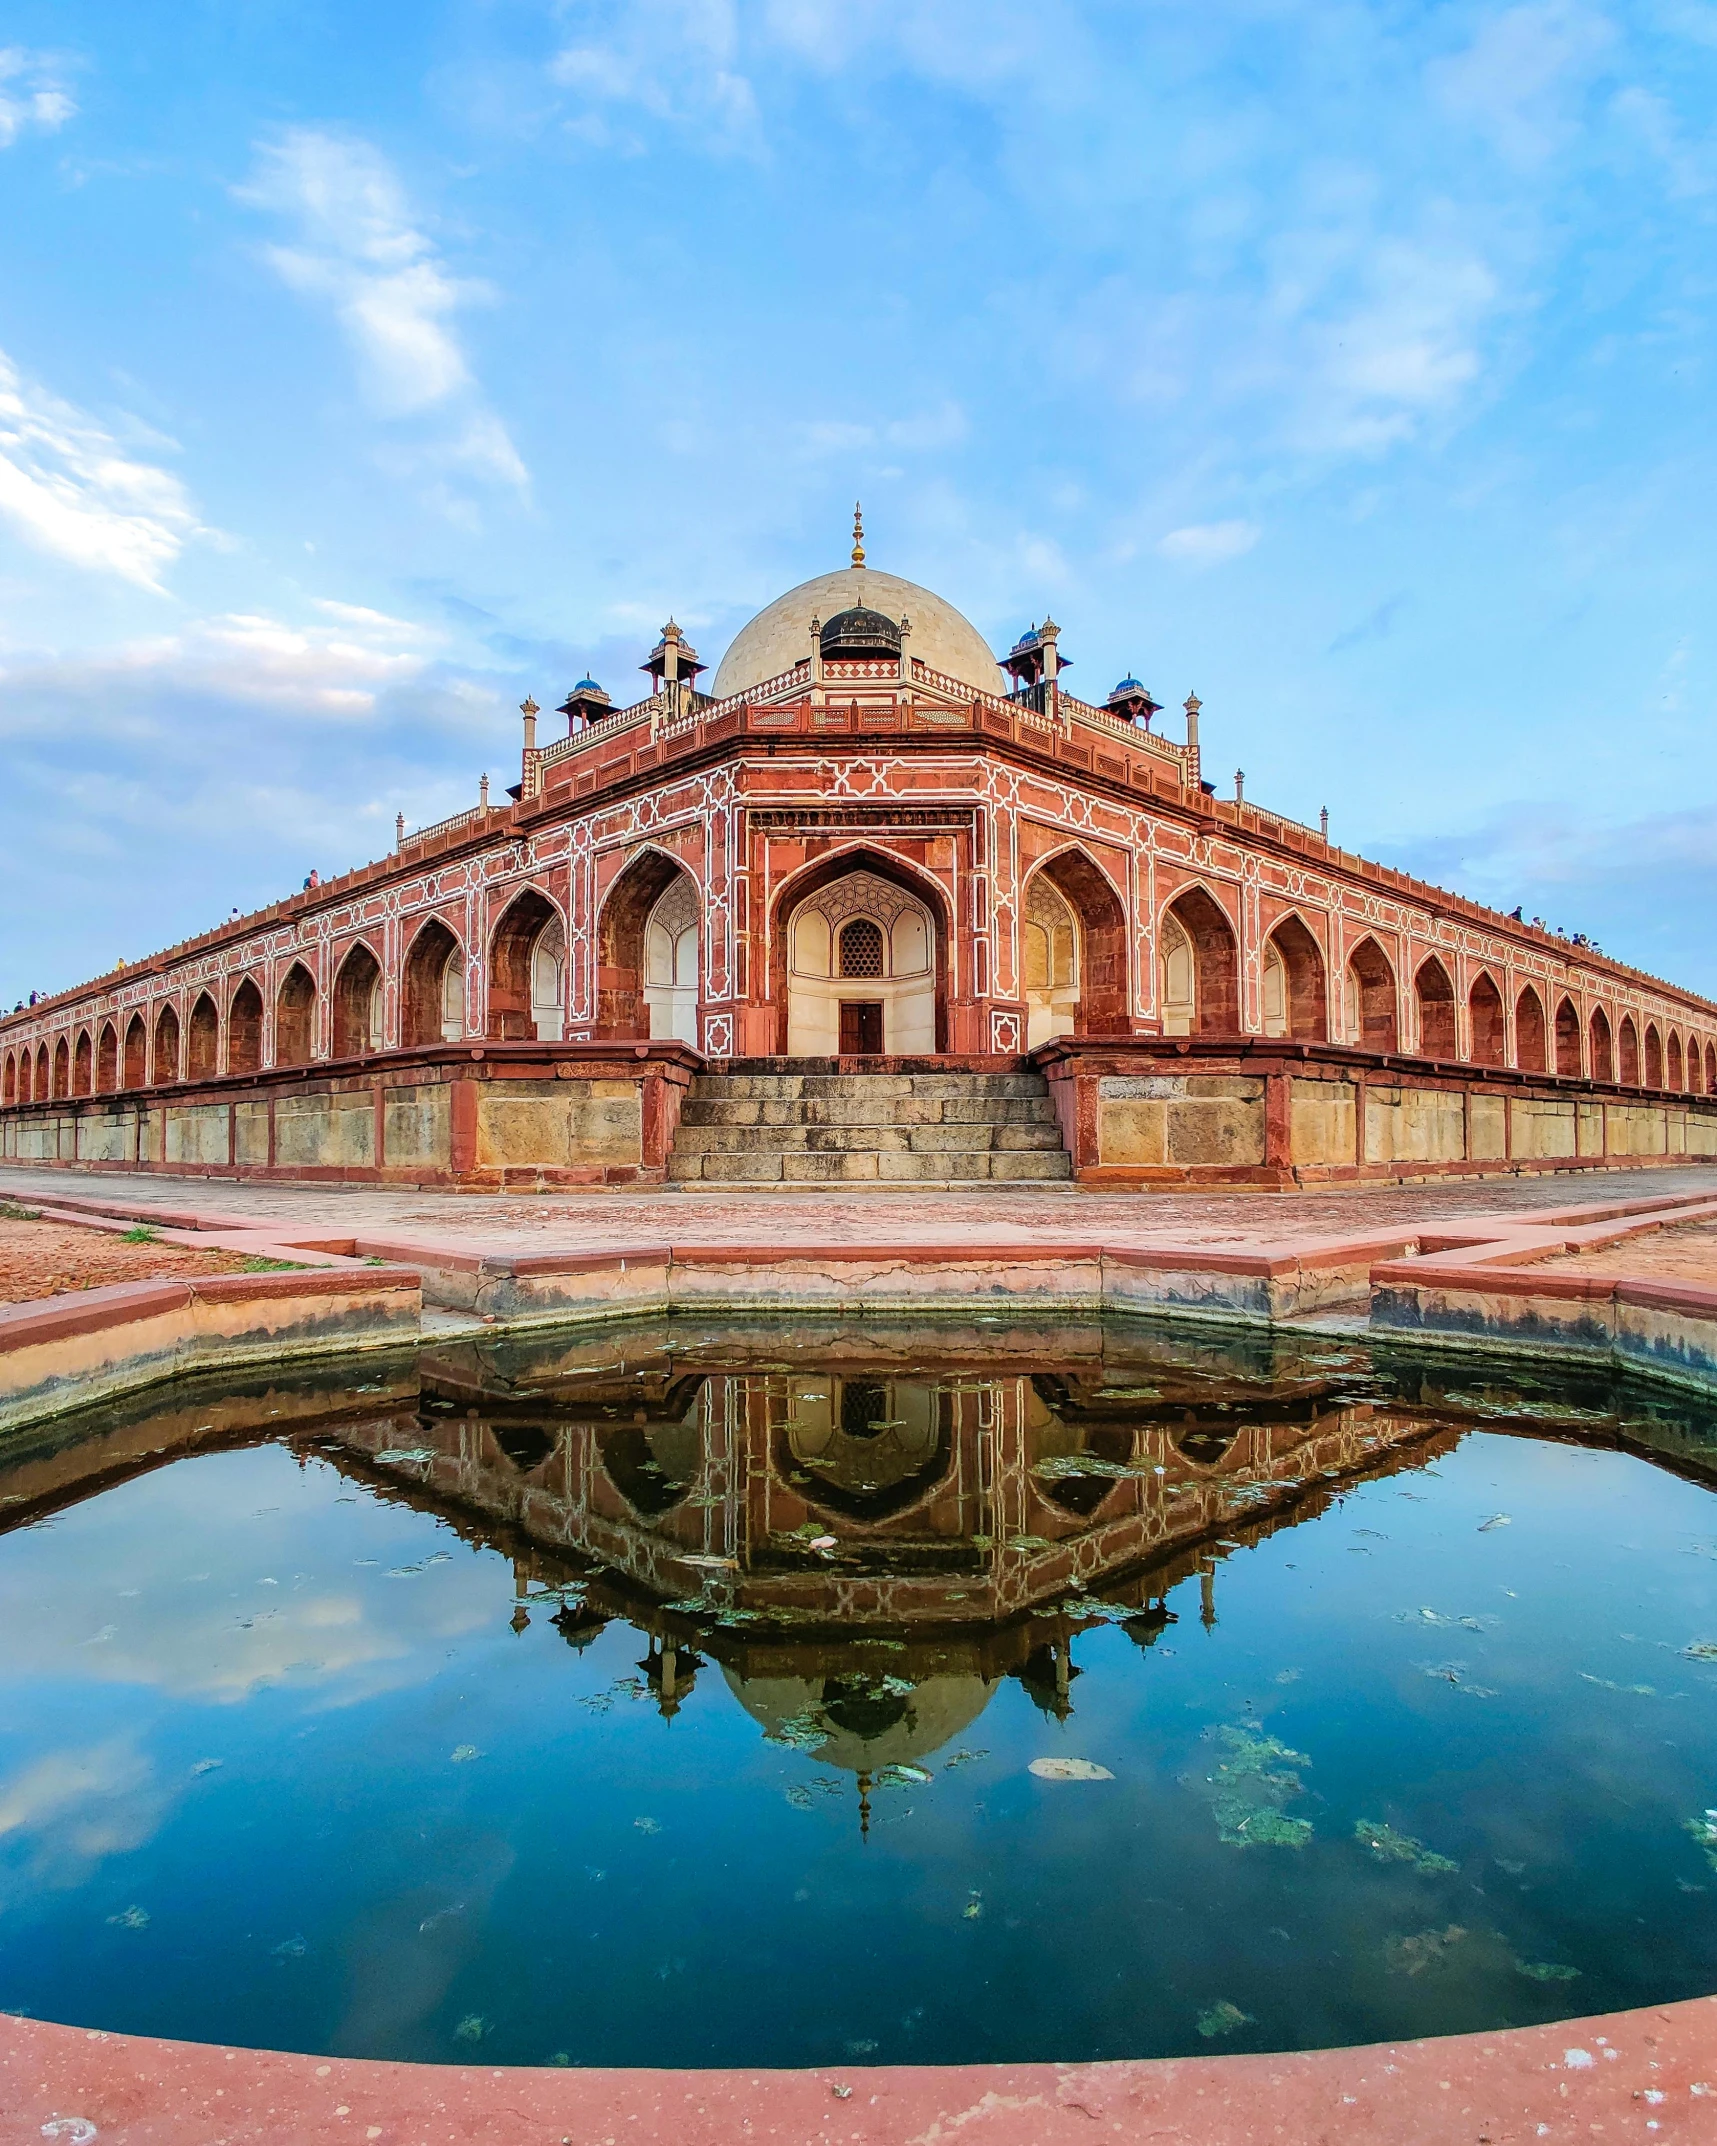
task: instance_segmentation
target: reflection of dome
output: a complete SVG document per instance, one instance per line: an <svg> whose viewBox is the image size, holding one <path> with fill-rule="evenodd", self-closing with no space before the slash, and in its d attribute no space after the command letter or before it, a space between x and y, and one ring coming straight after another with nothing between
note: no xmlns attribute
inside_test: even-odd
<svg viewBox="0 0 1717 2146"><path fill-rule="evenodd" d="M827 1740L807 1753L815 1762L856 1774L925 1758L965 1731L986 1707L995 1687L975 1674L930 1676L902 1695L884 1691L881 1678L742 1678L724 1664L722 1673L741 1704L766 1732L810 1717L829 1729Z"/></svg>
<svg viewBox="0 0 1717 2146"><path fill-rule="evenodd" d="M952 606L926 588L864 566L815 577L776 599L739 631L718 668L712 690L719 699L775 677L809 655L811 620L828 621L855 608L873 608L891 623L908 620L907 652L932 668L982 692L1001 696L1008 690L993 655L977 629Z"/></svg>

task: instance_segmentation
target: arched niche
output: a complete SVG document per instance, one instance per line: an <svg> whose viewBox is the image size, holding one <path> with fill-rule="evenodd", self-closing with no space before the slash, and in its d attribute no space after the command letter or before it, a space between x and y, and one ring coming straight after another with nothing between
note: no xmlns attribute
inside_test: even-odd
<svg viewBox="0 0 1717 2146"><path fill-rule="evenodd" d="M1390 1055L1398 1049L1396 974L1375 938L1366 937L1350 952L1343 980L1343 1031L1345 1039L1359 1048Z"/></svg>
<svg viewBox="0 0 1717 2146"><path fill-rule="evenodd" d="M880 1376L795 1377L789 1413L774 1456L777 1473L801 1492L807 1503L860 1524L880 1525L920 1503L946 1479L953 1456L951 1397L933 1382Z"/></svg>
<svg viewBox="0 0 1717 2146"><path fill-rule="evenodd" d="M9 1051L5 1057L3 1074L0 1078L0 1103L10 1107L19 1101L18 1061L15 1054Z"/></svg>
<svg viewBox="0 0 1717 2146"><path fill-rule="evenodd" d="M1589 1024L1591 1055L1590 1077L1595 1081L1610 1082L1615 1081L1614 1050L1611 1026L1603 1007L1593 1009Z"/></svg>
<svg viewBox="0 0 1717 2146"><path fill-rule="evenodd" d="M1500 1068L1506 1061L1504 1001L1489 973L1480 972L1469 989L1469 1015L1471 1035L1471 1060L1478 1064Z"/></svg>
<svg viewBox="0 0 1717 2146"><path fill-rule="evenodd" d="M664 1023L687 1020L687 1000L656 994L689 991L692 1032L681 1039L696 1044L697 945L684 945L685 930L695 927L702 913L696 883L674 857L655 849L647 849L627 862L603 898L597 925L596 1034L601 1038L638 1039L681 1032L671 1026L657 1027L658 1010ZM687 965L692 970L687 984L651 982L672 970L676 978ZM689 892L678 891L682 880Z"/></svg>
<svg viewBox="0 0 1717 2146"><path fill-rule="evenodd" d="M1618 1031L1618 1079L1622 1085L1637 1087L1640 1082L1640 1058L1637 1028L1631 1015L1623 1014Z"/></svg>
<svg viewBox="0 0 1717 2146"><path fill-rule="evenodd" d="M284 1067L308 1065L314 1054L316 997L314 981L305 967L296 961L289 969L280 986L277 998L275 1045L275 1064Z"/></svg>
<svg viewBox="0 0 1717 2146"><path fill-rule="evenodd" d="M1717 1094L1717 1042L1707 1042L1704 1054L1704 1092L1708 1095Z"/></svg>
<svg viewBox="0 0 1717 2146"><path fill-rule="evenodd" d="M189 1020L186 1077L191 1080L212 1078L219 1072L219 1017L213 999L203 992L194 1003Z"/></svg>
<svg viewBox="0 0 1717 2146"><path fill-rule="evenodd" d="M94 1058L92 1040L87 1028L77 1035L73 1056L72 1095L87 1096L93 1092Z"/></svg>
<svg viewBox="0 0 1717 2146"><path fill-rule="evenodd" d="M1516 1064L1523 1071L1550 1071L1547 1049L1548 1039L1543 1003L1531 985L1523 988L1517 999L1515 1018Z"/></svg>
<svg viewBox="0 0 1717 2146"><path fill-rule="evenodd" d="M1703 1092L1703 1064L1700 1040L1695 1034L1690 1033L1686 1040L1685 1073L1685 1085L1687 1092L1697 1094Z"/></svg>
<svg viewBox="0 0 1717 2146"><path fill-rule="evenodd" d="M93 1092L114 1093L119 1084L119 1045L117 1032L112 1021L104 1021L100 1028L97 1045L95 1082Z"/></svg>
<svg viewBox="0 0 1717 2146"><path fill-rule="evenodd" d="M1423 1057L1453 1059L1457 1054L1455 1000L1451 979L1442 964L1433 956L1423 961L1414 979L1419 1021L1419 1053Z"/></svg>
<svg viewBox="0 0 1717 2146"><path fill-rule="evenodd" d="M648 1014L648 1032L651 1037L679 1040L697 1048L701 933L701 904L696 884L686 871L677 871L649 910L644 927L644 998Z"/></svg>
<svg viewBox="0 0 1717 2146"><path fill-rule="evenodd" d="M1673 1092L1682 1092L1685 1086L1683 1049L1679 1035L1671 1030L1666 1047L1665 1084Z"/></svg>
<svg viewBox="0 0 1717 2146"><path fill-rule="evenodd" d="M71 1093L71 1064L69 1046L66 1038L62 1036L56 1040L53 1061L52 1094L55 1099L67 1098Z"/></svg>
<svg viewBox="0 0 1717 2146"><path fill-rule="evenodd" d="M1664 1086L1664 1055L1661 1035L1655 1023L1648 1023L1645 1030L1644 1047L1644 1084L1648 1089L1661 1090Z"/></svg>
<svg viewBox="0 0 1717 2146"><path fill-rule="evenodd" d="M455 934L437 917L425 921L412 943L402 971L401 1040L406 1048L421 1048L462 1039L465 1033L465 956Z"/></svg>
<svg viewBox="0 0 1717 2146"><path fill-rule="evenodd" d="M1124 1034L1129 1032L1125 909L1106 875L1086 853L1070 848L1036 867L1025 885L1021 919L1021 951L1029 1049L1062 1034Z"/></svg>
<svg viewBox="0 0 1717 2146"><path fill-rule="evenodd" d="M1314 935L1299 917L1290 915L1277 924L1264 943L1262 971L1264 1034L1304 1041L1327 1041L1327 998L1324 960Z"/></svg>
<svg viewBox="0 0 1717 2146"><path fill-rule="evenodd" d="M50 1062L46 1044L38 1044L35 1060L34 1076L31 1093L33 1100L39 1101L47 1099L50 1094Z"/></svg>
<svg viewBox="0 0 1717 2146"><path fill-rule="evenodd" d="M127 1024L123 1049L122 1084L126 1090L140 1089L147 1085L147 1029L141 1012L133 1012Z"/></svg>
<svg viewBox="0 0 1717 2146"><path fill-rule="evenodd" d="M245 978L237 988L230 1004L228 1020L228 1072L234 1074L250 1074L260 1070L264 1007L261 992L253 979Z"/></svg>
<svg viewBox="0 0 1717 2146"><path fill-rule="evenodd" d="M781 1023L780 1049L790 1056L929 1055L946 1047L946 934L939 893L879 854L850 852L789 885L778 902L772 950Z"/></svg>
<svg viewBox="0 0 1717 2146"><path fill-rule="evenodd" d="M1571 999L1564 996L1558 1005L1555 1027L1555 1070L1560 1076L1578 1077L1581 1072L1581 1025L1578 1013Z"/></svg>
<svg viewBox="0 0 1717 2146"><path fill-rule="evenodd" d="M382 1014L383 1000L381 967L372 949L360 940L347 952L335 976L332 1011L332 1053L335 1060L365 1055L383 1048Z"/></svg>
<svg viewBox="0 0 1717 2146"><path fill-rule="evenodd" d="M1175 1035L1221 1035L1239 1030L1239 978L1237 941L1223 909L1204 888L1195 886L1178 895L1163 914L1157 936L1164 1034Z"/></svg>
<svg viewBox="0 0 1717 2146"><path fill-rule="evenodd" d="M565 929L559 910L538 889L526 888L511 902L494 931L490 941L488 1034L493 1040L560 1041L564 1025Z"/></svg>

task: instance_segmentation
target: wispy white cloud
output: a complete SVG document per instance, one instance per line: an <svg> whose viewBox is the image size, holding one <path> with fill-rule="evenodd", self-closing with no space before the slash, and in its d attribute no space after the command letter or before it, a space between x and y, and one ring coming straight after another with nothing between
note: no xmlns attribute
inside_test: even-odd
<svg viewBox="0 0 1717 2146"><path fill-rule="evenodd" d="M77 108L66 88L61 68L51 57L14 46L0 48L0 149L11 147L26 131L55 132L75 115Z"/></svg>
<svg viewBox="0 0 1717 2146"><path fill-rule="evenodd" d="M1578 124L1581 103L1616 34L1607 15L1580 0L1533 0L1486 17L1466 50L1435 63L1428 72L1433 95L1449 115L1478 131L1509 162L1525 167L1540 164L1568 142Z"/></svg>
<svg viewBox="0 0 1717 2146"><path fill-rule="evenodd" d="M1168 532L1159 540L1156 548L1162 556L1178 563L1200 568L1214 566L1244 555L1256 545L1262 532L1258 525L1243 519L1232 519L1213 523L1189 525Z"/></svg>
<svg viewBox="0 0 1717 2146"><path fill-rule="evenodd" d="M10 359L0 352L0 515L34 548L90 570L107 572L159 592L162 574L200 526L183 484L172 473L127 453L98 420L24 379Z"/></svg>
<svg viewBox="0 0 1717 2146"><path fill-rule="evenodd" d="M597 145L637 153L648 145L642 123L696 125L710 148L755 153L762 148L757 106L751 82L739 66L740 12L736 0L627 0L623 6L591 5L579 8L579 31L550 61L549 79L576 100L571 130Z"/></svg>
<svg viewBox="0 0 1717 2146"><path fill-rule="evenodd" d="M267 248L267 258L290 289L330 304L358 360L367 398L378 416L391 420L437 416L440 459L456 461L486 479L523 487L528 474L505 427L483 398L456 330L459 310L493 298L488 284L453 274L415 215L400 178L379 151L366 142L311 129L294 129L259 148L257 169L239 197L296 225L294 242Z"/></svg>

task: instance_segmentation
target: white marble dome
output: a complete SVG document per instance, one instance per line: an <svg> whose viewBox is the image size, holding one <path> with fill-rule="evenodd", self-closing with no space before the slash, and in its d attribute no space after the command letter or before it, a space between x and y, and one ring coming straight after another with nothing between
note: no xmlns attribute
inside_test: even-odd
<svg viewBox="0 0 1717 2146"><path fill-rule="evenodd" d="M740 630L719 664L711 690L720 699L780 675L809 654L811 620L826 624L834 615L856 605L866 605L898 623L903 618L911 622L906 651L932 668L988 694L1004 695L1008 685L982 635L960 612L928 589L866 565L817 576L777 598Z"/></svg>

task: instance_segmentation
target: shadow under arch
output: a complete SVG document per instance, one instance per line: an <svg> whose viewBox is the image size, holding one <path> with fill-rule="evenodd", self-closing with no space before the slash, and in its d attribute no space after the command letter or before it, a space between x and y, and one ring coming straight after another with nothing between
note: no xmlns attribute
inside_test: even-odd
<svg viewBox="0 0 1717 2146"><path fill-rule="evenodd" d="M557 973L561 980L556 1004L564 1004L565 929L561 909L537 886L523 887L508 904L491 933L489 948L488 1036L492 1040L537 1041L539 1029L533 980L534 958L540 939L558 927Z"/></svg>
<svg viewBox="0 0 1717 2146"><path fill-rule="evenodd" d="M689 868L672 853L649 846L628 860L607 891L598 916L595 1036L602 1039L649 1040L650 1018L646 994L646 930L652 909L682 873L690 880L697 893L700 919L703 907L701 890Z"/></svg>
<svg viewBox="0 0 1717 2146"><path fill-rule="evenodd" d="M1366 936L1350 951L1346 965L1351 984L1348 994L1348 1040L1363 1049L1388 1056L1398 1051L1397 985L1394 967L1375 937Z"/></svg>
<svg viewBox="0 0 1717 2146"><path fill-rule="evenodd" d="M1240 1032L1240 1007L1238 937L1225 909L1202 883L1195 883L1176 894L1161 911L1156 937L1160 966L1168 967L1161 950L1171 927L1184 935L1190 955L1191 972L1188 1026L1170 1032L1223 1036ZM1164 1011L1167 1016L1169 996L1165 979Z"/></svg>
<svg viewBox="0 0 1717 2146"><path fill-rule="evenodd" d="M1315 935L1297 912L1288 912L1271 929L1264 942L1265 982L1265 1032L1301 1041L1321 1042L1328 1039L1328 1001L1324 952ZM1281 967L1281 1005L1272 1009L1270 956L1273 949Z"/></svg>
<svg viewBox="0 0 1717 2146"><path fill-rule="evenodd" d="M374 950L361 938L348 949L336 971L332 996L332 1055L336 1060L364 1055L382 1047L379 996L382 968Z"/></svg>
<svg viewBox="0 0 1717 2146"><path fill-rule="evenodd" d="M1413 979L1419 1014L1418 1054L1424 1058L1453 1059L1458 1055L1454 989L1450 975L1439 958L1430 954L1421 964Z"/></svg>
<svg viewBox="0 0 1717 2146"><path fill-rule="evenodd" d="M1590 1019L1591 1061L1591 1078L1596 1082L1615 1083L1614 1049L1611 1025L1604 1008L1598 1007L1593 1009Z"/></svg>
<svg viewBox="0 0 1717 2146"><path fill-rule="evenodd" d="M308 1066L314 1055L316 994L314 980L303 963L294 961L282 980L277 997L275 1051L275 1064L283 1067Z"/></svg>
<svg viewBox="0 0 1717 2146"><path fill-rule="evenodd" d="M1516 1062L1521 1070L1538 1071L1551 1070L1547 1053L1548 1037L1543 1003L1534 986L1526 985L1517 998L1515 1016Z"/></svg>
<svg viewBox="0 0 1717 2146"><path fill-rule="evenodd" d="M936 1053L948 1051L948 957L951 922L946 896L933 878L887 850L861 841L804 866L775 890L770 927L770 989L776 1005L777 1051L784 1056L788 1052L789 996L789 934L794 912L806 900L850 872L865 871L894 884L923 904L933 922L934 1031Z"/></svg>
<svg viewBox="0 0 1717 2146"><path fill-rule="evenodd" d="M228 1025L228 1073L233 1074L250 1074L260 1071L264 1001L255 980L247 976L239 983L230 1003Z"/></svg>
<svg viewBox="0 0 1717 2146"><path fill-rule="evenodd" d="M1564 995L1558 1005L1555 1022L1555 1071L1562 1076L1579 1077L1582 1068L1581 1024L1578 1012L1570 998Z"/></svg>
<svg viewBox="0 0 1717 2146"><path fill-rule="evenodd" d="M1469 988L1470 1062L1500 1068L1506 1059L1504 1002L1500 991L1488 971L1480 970Z"/></svg>
<svg viewBox="0 0 1717 2146"><path fill-rule="evenodd" d="M1079 928L1075 1035L1129 1034L1126 915L1123 903L1107 873L1082 847L1073 843L1034 863L1021 886L1019 907L1021 916L1033 881L1041 877L1054 887L1072 910Z"/></svg>
<svg viewBox="0 0 1717 2146"><path fill-rule="evenodd" d="M465 956L460 940L442 919L432 915L422 923L410 945L402 969L401 1000L401 1041L406 1048L421 1048L463 1037L465 1024Z"/></svg>

